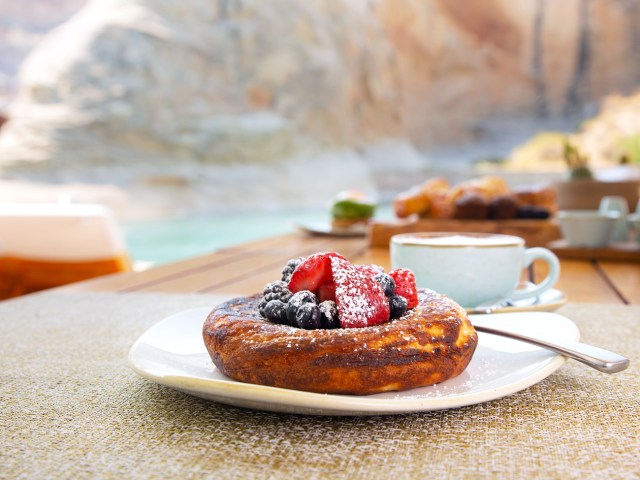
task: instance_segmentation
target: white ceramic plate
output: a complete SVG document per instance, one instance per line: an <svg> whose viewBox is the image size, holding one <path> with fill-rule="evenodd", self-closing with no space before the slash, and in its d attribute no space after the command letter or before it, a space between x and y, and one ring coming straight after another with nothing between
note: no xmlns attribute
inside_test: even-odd
<svg viewBox="0 0 640 480"><path fill-rule="evenodd" d="M562 291L555 289L550 289L537 297L526 299L510 301L508 305L501 306L491 313L508 313L532 311L549 312L554 311L567 302L567 297ZM467 309L469 313L473 313L474 308Z"/></svg>
<svg viewBox="0 0 640 480"><path fill-rule="evenodd" d="M360 415L393 414L454 408L494 400L522 390L544 379L558 369L565 362L565 357L537 347L503 337L479 333L479 344L470 364L460 376L437 385L405 391L362 396L319 394L237 382L221 374L212 363L202 340L202 326L211 308L199 308L178 313L163 320L144 333L130 349L129 362L134 371L146 379L203 398L227 404L254 409L291 413L319 415ZM512 330L533 335L553 332L553 337L577 340L580 334L574 323L560 315L544 312L525 312L472 316L472 320L490 325L507 327Z"/></svg>
<svg viewBox="0 0 640 480"><path fill-rule="evenodd" d="M347 227L335 227L327 222L314 222L312 223L298 223L297 227L303 231L310 234L343 237L359 237L366 236L367 230L367 224L358 224Z"/></svg>

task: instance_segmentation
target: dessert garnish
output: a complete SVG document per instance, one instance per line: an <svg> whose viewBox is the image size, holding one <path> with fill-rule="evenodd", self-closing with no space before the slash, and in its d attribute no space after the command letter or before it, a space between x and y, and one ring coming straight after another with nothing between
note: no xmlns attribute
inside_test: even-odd
<svg viewBox="0 0 640 480"><path fill-rule="evenodd" d="M282 273L282 279L266 285L259 306L260 315L272 322L307 329L360 328L382 323L399 318L418 304L418 296L415 277L409 269L397 269L386 273L382 267L375 265L354 265L337 252L322 252L307 257L289 260Z"/></svg>

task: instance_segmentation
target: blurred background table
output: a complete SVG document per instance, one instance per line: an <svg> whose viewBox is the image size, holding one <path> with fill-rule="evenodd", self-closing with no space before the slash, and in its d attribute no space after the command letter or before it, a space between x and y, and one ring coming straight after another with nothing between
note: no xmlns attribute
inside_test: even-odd
<svg viewBox="0 0 640 480"><path fill-rule="evenodd" d="M145 292L227 294L251 294L261 291L265 284L280 278L282 270L288 259L323 251L337 251L355 263L375 263L388 269L390 265L388 248L370 248L365 237L337 237L305 235L294 233L221 249L209 254L155 267L139 272L128 272L105 276L61 287L64 291L101 292L109 291L122 293ZM561 278L556 287L572 302L619 304L640 304L640 263L634 262L561 258ZM546 276L546 265L541 263L534 266L536 279Z"/></svg>

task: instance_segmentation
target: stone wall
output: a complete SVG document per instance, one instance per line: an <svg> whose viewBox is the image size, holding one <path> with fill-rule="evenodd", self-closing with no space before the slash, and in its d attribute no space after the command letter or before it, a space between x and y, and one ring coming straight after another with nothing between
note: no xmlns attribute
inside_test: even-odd
<svg viewBox="0 0 640 480"><path fill-rule="evenodd" d="M126 186L161 184L181 185L206 191L213 182L220 197L237 199L238 184L225 182L225 171L246 172L247 194L262 191L261 179L270 178L275 190L299 192L285 176L323 179L331 164L331 181L314 181L308 195L324 199L344 187L377 188L369 151L386 152L389 170L419 169L429 162L416 149L482 138L488 119L525 117L543 119L582 112L607 93L632 91L640 78L640 63L634 53L640 45L640 0L405 0L269 0L184 0L94 0L37 46L22 67L18 95L8 111L10 118L0 134L0 172L4 178L28 178L42 181L115 183ZM284 194L282 202L294 202L297 194ZM272 194L267 190L256 202L263 204ZM377 159L378 171L385 166Z"/></svg>
<svg viewBox="0 0 640 480"><path fill-rule="evenodd" d="M602 96L612 92L630 92L640 84L640 59L637 55L640 45L640 1L584 0L519 0L492 0L458 1L445 0L397 2L393 0L383 0L378 7L377 15L395 49L400 72L403 107L402 114L409 137L421 147L482 137L484 119L499 116L521 116L543 118L589 113Z"/></svg>
<svg viewBox="0 0 640 480"><path fill-rule="evenodd" d="M0 3L0 114L13 97L18 87L17 73L20 65L26 56L41 40L50 31L65 21L82 7L88 0L23 0L17 1L5 0Z"/></svg>

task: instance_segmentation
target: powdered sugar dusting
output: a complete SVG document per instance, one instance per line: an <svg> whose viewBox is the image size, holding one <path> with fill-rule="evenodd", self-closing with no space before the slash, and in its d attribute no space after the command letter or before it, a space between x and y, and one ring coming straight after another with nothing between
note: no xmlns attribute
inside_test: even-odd
<svg viewBox="0 0 640 480"><path fill-rule="evenodd" d="M331 259L333 274L333 279L336 286L336 302L342 328L363 327L380 323L389 320L389 307L383 290L379 283L374 280L368 271L361 270L344 259L335 257Z"/></svg>

